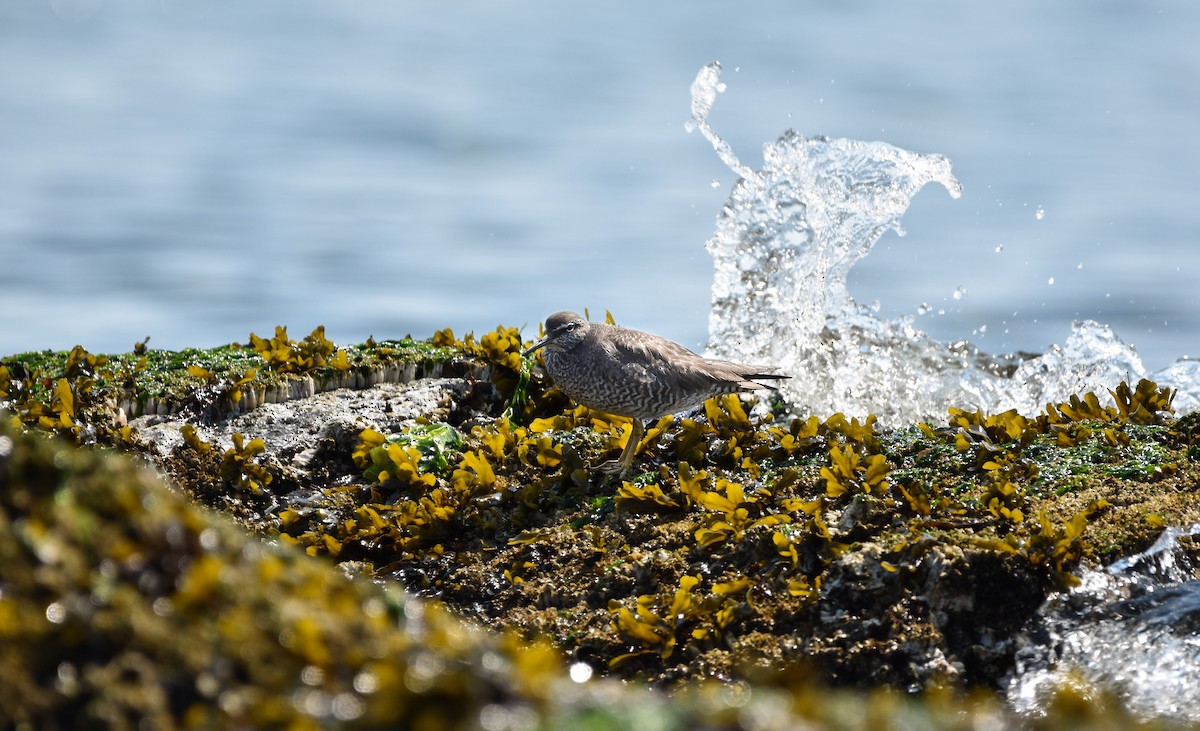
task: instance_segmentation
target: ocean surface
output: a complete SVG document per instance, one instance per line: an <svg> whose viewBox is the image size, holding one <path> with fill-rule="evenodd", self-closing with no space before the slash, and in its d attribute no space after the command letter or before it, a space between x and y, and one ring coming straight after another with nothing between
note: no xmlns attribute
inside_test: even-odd
<svg viewBox="0 0 1200 731"><path fill-rule="evenodd" d="M889 232L849 274L850 293L885 317L912 314L915 326L943 341L970 340L989 352L1040 351L1067 338L1077 318L1107 323L1156 371L1183 355L1200 356L1200 182L1200 2L989 3L893 2L688 4L503 2L416 3L190 0L5 0L0 12L0 354L81 344L94 352L121 352L149 335L151 347L205 346L240 341L284 323L296 337L323 323L338 342L523 325L530 337L550 311L574 309L659 333L698 349L706 346L714 266L704 247L736 178L701 135L687 132L689 86L701 66L720 59L727 88L708 119L748 166L761 166L761 149L788 128L946 155L964 191L958 200L934 185L917 194L904 218L905 238Z"/></svg>

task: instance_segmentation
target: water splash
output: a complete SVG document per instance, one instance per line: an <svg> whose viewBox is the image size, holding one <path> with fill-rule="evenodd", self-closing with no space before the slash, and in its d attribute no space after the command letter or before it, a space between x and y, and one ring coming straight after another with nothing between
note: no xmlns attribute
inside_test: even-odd
<svg viewBox="0 0 1200 731"><path fill-rule="evenodd" d="M693 82L691 88L691 107L692 115L684 128L689 132L699 129L706 139L710 141L721 160L732 170L744 178L754 177L754 171L740 162L730 145L713 132L707 121L717 94L726 91L726 84L720 81L720 62L714 61L702 68Z"/></svg>
<svg viewBox="0 0 1200 731"><path fill-rule="evenodd" d="M1107 569L1085 572L1077 589L1051 598L1023 634L1024 643L1007 684L1007 697L1017 710L1032 717L1042 714L1046 701L1058 686L1082 682L1114 691L1139 716L1200 722L1200 685L1194 681L1200 671L1200 580L1195 579L1200 560L1200 546L1193 537L1200 532L1199 524L1186 529L1168 528L1148 550L1110 565Z"/></svg>
<svg viewBox="0 0 1200 731"><path fill-rule="evenodd" d="M718 218L715 232L706 245L715 265L709 328L710 351L717 356L741 361L777 364L793 378L784 387L785 400L813 413L876 414L885 425L944 417L949 406L1037 412L1049 401L1092 389L1100 395L1122 380L1144 378L1146 371L1134 348L1120 340L1107 325L1091 321L1076 322L1064 346L1051 346L1045 354L989 355L968 342L941 343L915 327L911 315L885 321L852 300L847 285L849 271L889 229L904 236L900 220L916 192L935 181L957 199L962 189L944 155L914 153L885 143L805 136L791 129L764 147L763 168L757 171L744 164L707 122L717 94L725 89L717 61L702 68L692 86L692 116L686 127L704 134L725 164L740 176ZM1195 362L1181 361L1152 377L1180 389L1175 405L1180 412L1200 407L1200 369Z"/></svg>

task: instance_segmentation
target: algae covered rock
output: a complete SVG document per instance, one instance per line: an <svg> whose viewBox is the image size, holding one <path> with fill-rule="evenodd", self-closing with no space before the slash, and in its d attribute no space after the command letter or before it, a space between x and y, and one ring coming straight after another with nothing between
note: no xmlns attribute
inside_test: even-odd
<svg viewBox="0 0 1200 731"><path fill-rule="evenodd" d="M259 540L222 518L186 501L128 458L70 447L60 440L14 430L6 417L0 428L0 678L0 708L7 721L26 728L274 726L323 727L333 725L447 728L474 726L485 706L534 709L560 669L555 654L537 646L520 648L501 635L483 635L437 607L341 574L328 564Z"/></svg>
<svg viewBox="0 0 1200 731"><path fill-rule="evenodd" d="M1200 456L1195 418L1171 419L1171 392L1149 382L1116 387L1110 407L1089 393L1030 416L951 409L946 422L882 431L874 419L785 415L777 402L753 408L732 396L648 428L633 478L611 482L587 468L622 448L631 425L570 404L522 358L519 331L500 327L477 342L442 331L430 342L373 343L333 350L318 331L297 344L285 335L207 351L95 356L81 349L0 360L0 403L12 411L0 433L0 673L0 710L19 727L385 727L792 728L801 720L816 728L1005 725L1014 720L994 692L1013 662L1021 626L1082 562L1110 561L1152 541L1164 525L1197 520ZM1047 701L1049 725L1063 714L1121 724L1130 718L1087 688ZM171 488L124 456L97 451L106 444L151 463ZM473 619L497 630L492 635L470 628Z"/></svg>

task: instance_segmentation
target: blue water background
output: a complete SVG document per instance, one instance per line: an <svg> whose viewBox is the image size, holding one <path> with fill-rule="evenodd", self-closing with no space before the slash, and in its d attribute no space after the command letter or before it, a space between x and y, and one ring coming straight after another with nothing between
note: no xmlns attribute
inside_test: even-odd
<svg viewBox="0 0 1200 731"><path fill-rule="evenodd" d="M883 1L724 3L377 2L114 0L5 0L0 13L0 354L81 344L96 352L121 352L148 335L152 347L214 346L287 324L295 338L321 323L340 342L523 324L533 336L539 319L558 309L612 310L620 323L654 331L699 349L706 343L712 267L704 246L735 177L699 135L685 133L690 83L702 64L721 59L729 90L718 99L710 122L748 164L758 167L761 146L785 129L877 141L950 156L965 193L957 202L934 186L919 194L904 221L908 237L888 234L850 277L853 296L889 317L910 312L920 327L944 340L970 339L992 352L1042 349L1067 337L1072 318L1100 319L1135 344L1152 371L1185 354L1200 356L1200 256L1200 2L964 3Z"/></svg>

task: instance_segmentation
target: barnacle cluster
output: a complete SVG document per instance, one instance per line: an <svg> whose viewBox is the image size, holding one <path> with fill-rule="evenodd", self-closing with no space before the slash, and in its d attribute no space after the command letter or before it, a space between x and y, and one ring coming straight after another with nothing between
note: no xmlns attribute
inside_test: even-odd
<svg viewBox="0 0 1200 731"><path fill-rule="evenodd" d="M327 339L322 325L300 341L292 341L282 325L269 340L250 333L250 345L232 344L210 349L154 350L139 342L127 354L95 355L78 345L68 352L50 351L20 354L0 359L0 399L23 423L73 435L80 444L105 443L123 445L132 435L121 431L129 419L144 415L197 415L209 418L251 410L264 403L280 403L339 388L361 389L380 383L403 383L426 377L470 373L485 380L492 374L492 364L478 361L462 349L409 338L389 341L368 340L360 345L339 347Z"/></svg>
<svg viewBox="0 0 1200 731"><path fill-rule="evenodd" d="M788 684L782 669L803 666L825 682L916 688L994 683L1012 663L1013 633L1051 590L1067 582L1080 560L1101 560L1144 547L1166 523L1195 517L1200 428L1171 416L1171 391L1148 381L1115 386L1107 406L1098 394L1081 394L1032 416L951 408L944 422L883 431L873 417L752 415L748 400L733 394L710 400L699 412L660 419L646 430L632 477L617 481L589 467L619 454L633 430L628 420L574 406L520 353L526 345L517 329L500 327L480 338L439 331L430 342L399 341L335 347L319 328L297 344L279 327L272 339L251 336L251 344L178 355L145 350L125 356L31 355L0 360L0 396L22 426L125 447L137 439L124 420L130 400L157 398L155 411L178 412L186 466L168 471L198 498L220 507L228 496L256 501L267 533L284 543L402 585L491 625L551 639L559 651L598 672L668 683L707 677ZM321 482L306 482L273 460L260 435L237 433L229 449L214 448L191 426L300 393L431 373L460 375L491 390L488 399L397 431L363 428L320 447L327 460Z"/></svg>
<svg viewBox="0 0 1200 731"><path fill-rule="evenodd" d="M67 437L80 443L89 444L97 442L123 444L131 440L132 432L115 411L109 383L128 383L143 366L141 359L132 365L126 361L113 362L107 356L91 354L79 345L62 355L52 370L44 365L46 359L37 354L0 361L0 404L6 407L18 422Z"/></svg>

